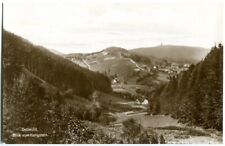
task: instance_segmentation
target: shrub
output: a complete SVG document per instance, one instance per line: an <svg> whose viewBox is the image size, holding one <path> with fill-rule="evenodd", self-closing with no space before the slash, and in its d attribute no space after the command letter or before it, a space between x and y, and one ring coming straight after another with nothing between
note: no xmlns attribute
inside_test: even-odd
<svg viewBox="0 0 225 146"><path fill-rule="evenodd" d="M85 117L84 115L85 119L85 120L94 121L98 121L100 116L102 112L102 110L98 102L96 102L92 103L88 108L87 106L87 111L85 113Z"/></svg>
<svg viewBox="0 0 225 146"><path fill-rule="evenodd" d="M99 122L105 125L107 125L111 123L112 122L116 121L117 120L116 117L112 116L102 115L99 117Z"/></svg>
<svg viewBox="0 0 225 146"><path fill-rule="evenodd" d="M124 139L123 143L142 144L155 144L159 143L158 139L159 139L162 141L159 141L163 143L163 136L162 136L159 138L158 138L158 134L156 133L152 130L144 130L142 126L133 119L128 119L123 122L123 133L122 135Z"/></svg>

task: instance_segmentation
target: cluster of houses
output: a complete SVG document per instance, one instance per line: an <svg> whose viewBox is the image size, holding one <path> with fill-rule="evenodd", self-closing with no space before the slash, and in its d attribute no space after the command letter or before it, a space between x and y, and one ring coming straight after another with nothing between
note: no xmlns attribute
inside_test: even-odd
<svg viewBox="0 0 225 146"><path fill-rule="evenodd" d="M181 71L185 71L188 70L189 66L190 68L190 64L183 64L171 63L168 65L163 65L153 66L153 69L159 71L166 73L169 75L176 75L180 73Z"/></svg>
<svg viewBox="0 0 225 146"><path fill-rule="evenodd" d="M140 68L135 68L134 71L139 72L139 75L142 76L146 74L146 73L147 72L151 74L152 73L155 71L157 72L161 72L166 74L168 75L167 78L174 77L172 76L176 76L182 71L187 71L190 66L190 64L180 64L176 63L172 62L174 63L169 63L165 65L157 65L150 67L146 65L140 64L139 66ZM112 84L116 84L120 83L120 79L119 79L115 77L116 78L112 78L111 81ZM144 72L141 72L141 69L144 71L146 71Z"/></svg>

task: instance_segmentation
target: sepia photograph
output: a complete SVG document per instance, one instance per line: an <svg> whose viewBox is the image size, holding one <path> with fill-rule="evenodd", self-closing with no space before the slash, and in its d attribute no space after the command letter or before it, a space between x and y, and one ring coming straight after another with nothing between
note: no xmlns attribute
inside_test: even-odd
<svg viewBox="0 0 225 146"><path fill-rule="evenodd" d="M223 144L223 28L224 0L8 0L2 2L1 11L1 126L1 143L10 144Z"/></svg>

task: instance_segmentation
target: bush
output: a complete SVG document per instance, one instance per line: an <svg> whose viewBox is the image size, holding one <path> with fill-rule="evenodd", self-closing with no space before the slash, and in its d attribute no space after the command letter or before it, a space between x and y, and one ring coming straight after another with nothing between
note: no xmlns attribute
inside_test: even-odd
<svg viewBox="0 0 225 146"><path fill-rule="evenodd" d="M112 116L102 115L99 117L99 122L105 125L107 125L111 123L112 122L116 121L117 120L116 117Z"/></svg>
<svg viewBox="0 0 225 146"><path fill-rule="evenodd" d="M147 130L149 131L144 130L142 126L139 124L133 119L128 119L123 122L123 133L122 135L124 139L123 143L136 144L156 144L162 142L163 144L163 139L164 139L162 135L160 136L162 137L158 138L158 134L156 133L152 130ZM162 141L158 141L159 138Z"/></svg>

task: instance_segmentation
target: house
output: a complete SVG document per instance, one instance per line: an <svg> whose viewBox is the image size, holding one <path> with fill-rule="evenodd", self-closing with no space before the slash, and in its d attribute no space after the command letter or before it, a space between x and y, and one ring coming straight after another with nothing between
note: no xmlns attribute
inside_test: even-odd
<svg viewBox="0 0 225 146"><path fill-rule="evenodd" d="M142 101L141 101L138 99L136 99L136 104L145 105L149 104L148 103L148 101L149 100L145 99Z"/></svg>
<svg viewBox="0 0 225 146"><path fill-rule="evenodd" d="M136 100L136 104L141 104L141 103L137 98Z"/></svg>
<svg viewBox="0 0 225 146"><path fill-rule="evenodd" d="M145 105L149 104L148 103L148 100L147 99L143 99L145 100L140 104Z"/></svg>
<svg viewBox="0 0 225 146"><path fill-rule="evenodd" d="M157 69L158 67L157 66L153 66L153 69Z"/></svg>
<svg viewBox="0 0 225 146"><path fill-rule="evenodd" d="M190 66L190 64L184 64L183 67L185 68L189 68Z"/></svg>
<svg viewBox="0 0 225 146"><path fill-rule="evenodd" d="M117 78L115 78L112 80L112 84L115 84L119 82Z"/></svg>
<svg viewBox="0 0 225 146"><path fill-rule="evenodd" d="M176 63L172 63L171 65L171 69L175 69L173 70L179 69L179 65Z"/></svg>

